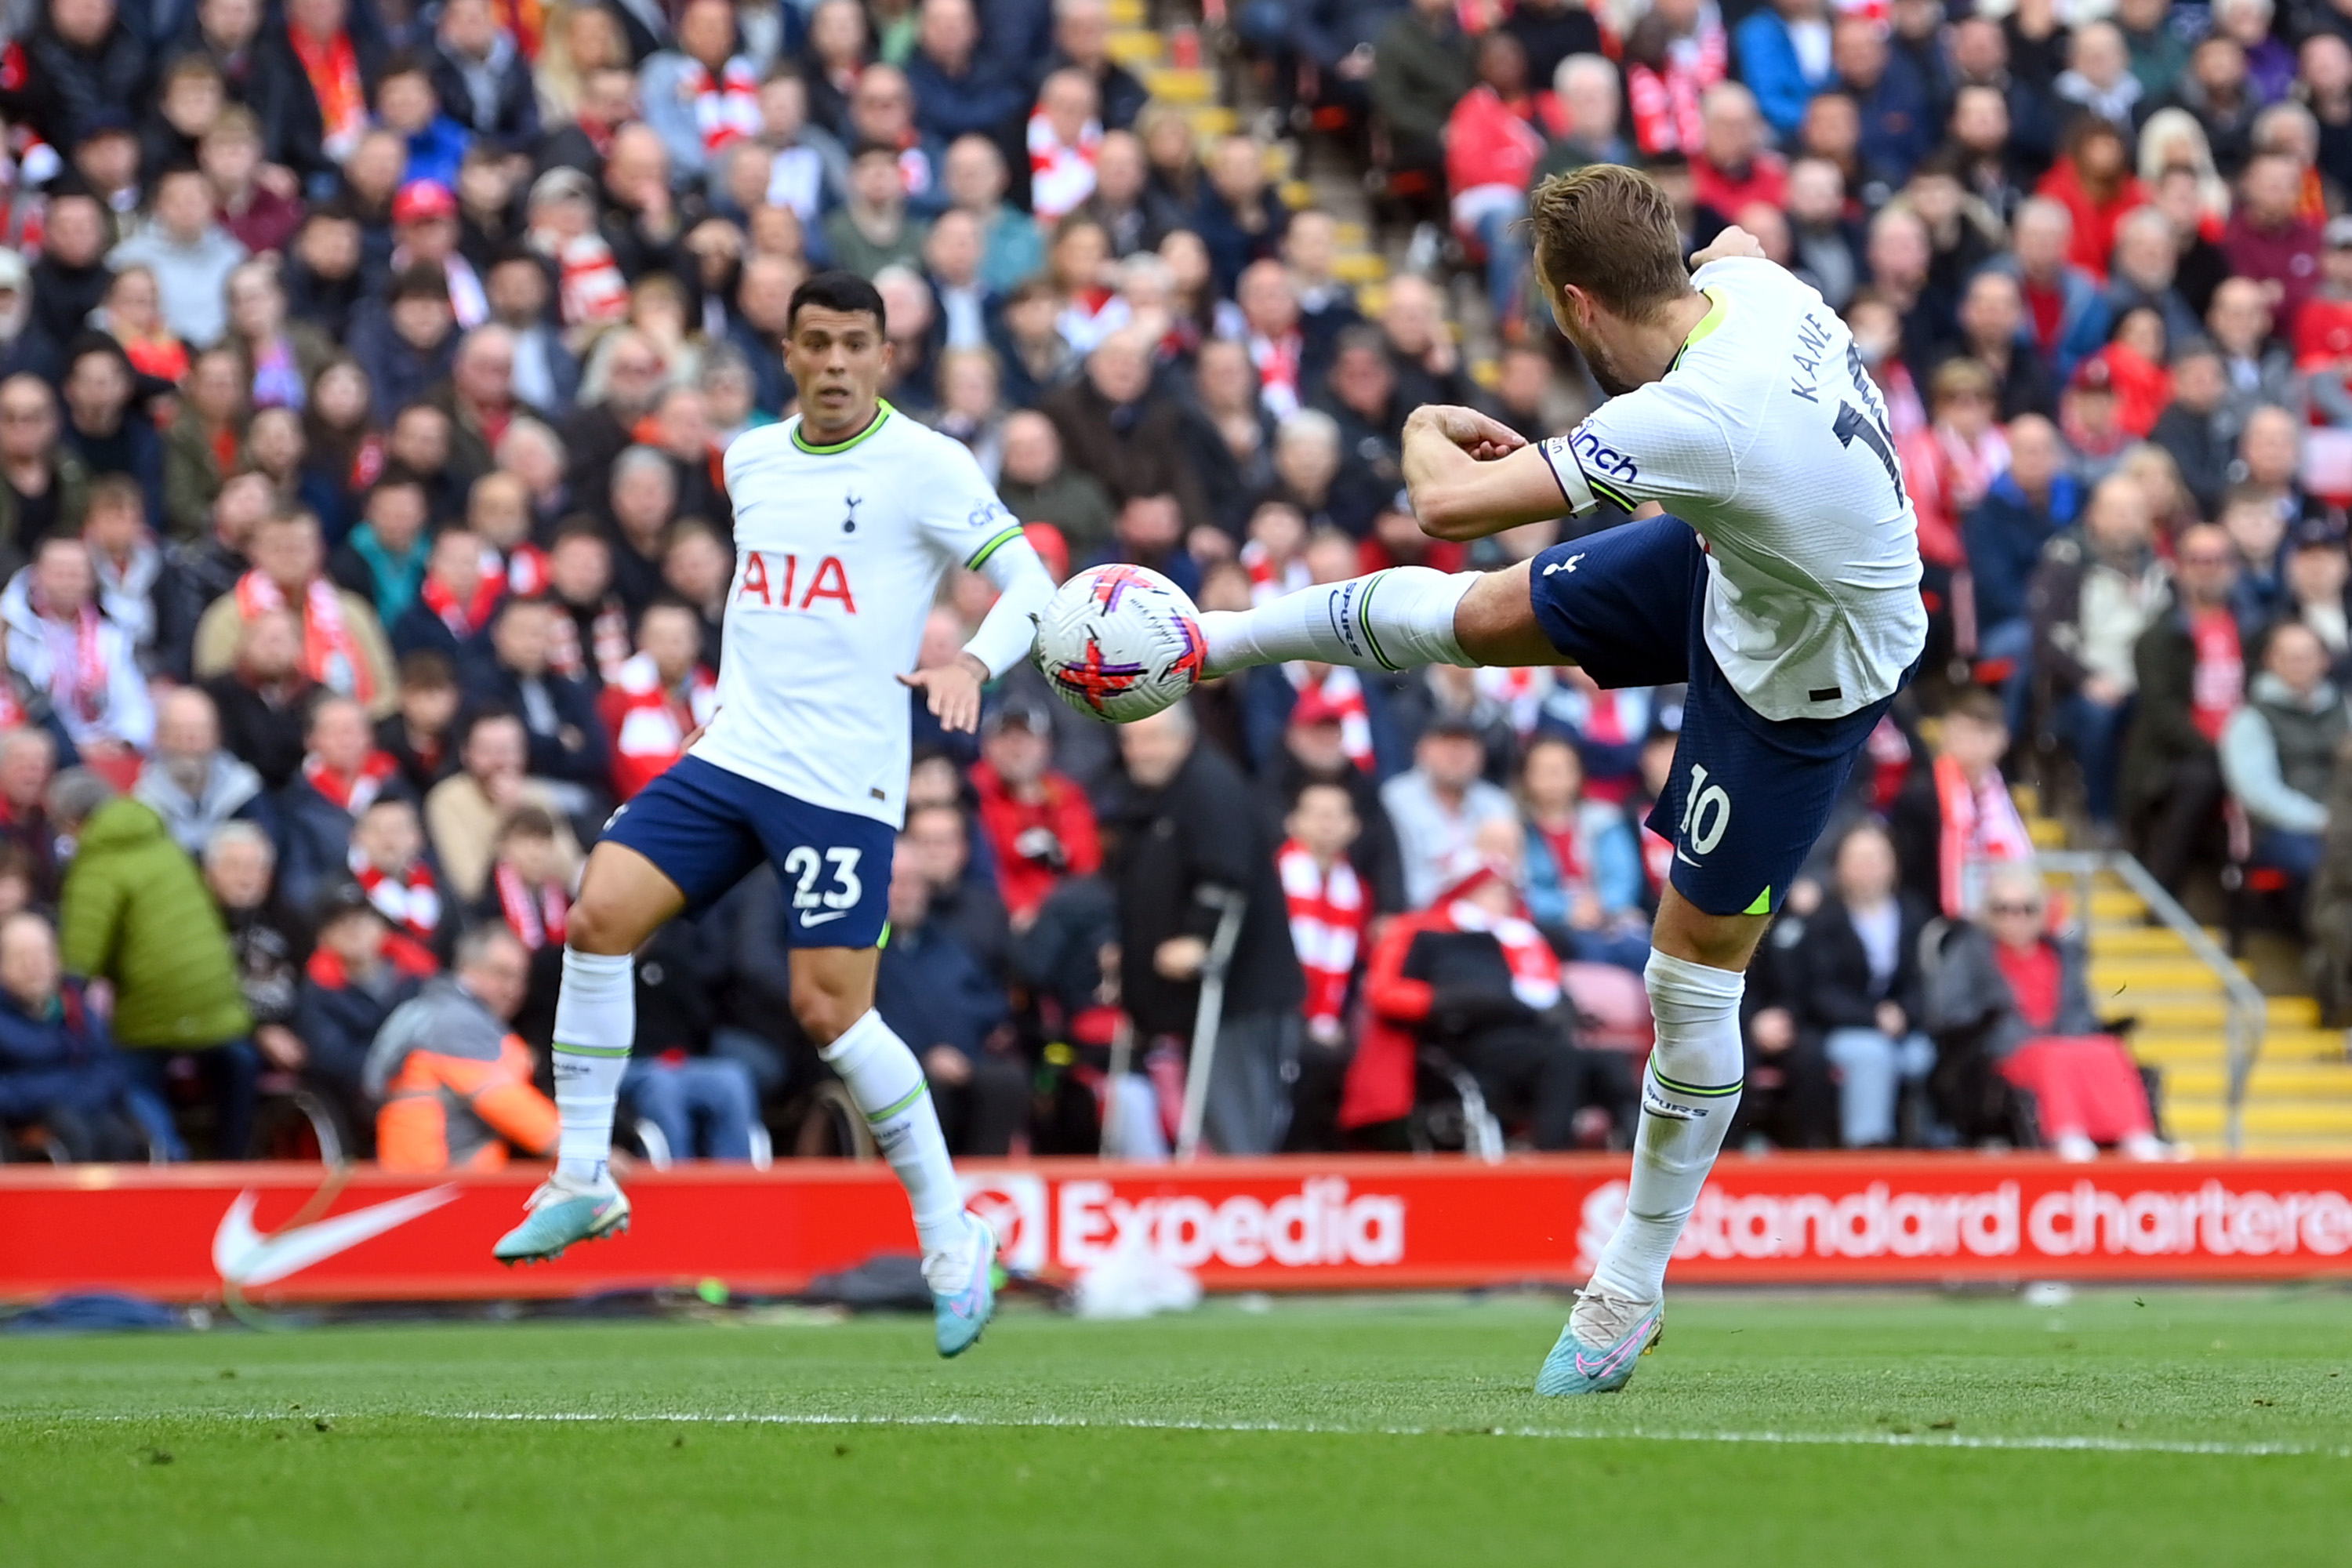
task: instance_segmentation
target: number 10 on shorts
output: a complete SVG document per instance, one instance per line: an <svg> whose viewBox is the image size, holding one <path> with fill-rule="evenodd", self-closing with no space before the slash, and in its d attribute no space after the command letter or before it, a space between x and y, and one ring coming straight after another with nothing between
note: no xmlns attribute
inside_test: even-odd
<svg viewBox="0 0 2352 1568"><path fill-rule="evenodd" d="M1718 846L1727 827L1732 810L1729 796L1722 785L1707 784L1708 769L1694 762L1679 827L1680 838L1693 856L1704 856Z"/></svg>

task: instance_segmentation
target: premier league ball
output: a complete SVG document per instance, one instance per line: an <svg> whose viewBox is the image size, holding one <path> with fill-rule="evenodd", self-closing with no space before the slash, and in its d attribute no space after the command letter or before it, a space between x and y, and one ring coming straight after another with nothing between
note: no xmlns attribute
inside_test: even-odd
<svg viewBox="0 0 2352 1568"><path fill-rule="evenodd" d="M1034 660L1060 698L1080 712L1108 721L1128 722L1162 711L1185 697L1202 675L1205 648L1198 611L1187 595L1163 575L1135 564L1111 564L1082 570L1061 585L1039 618Z"/></svg>

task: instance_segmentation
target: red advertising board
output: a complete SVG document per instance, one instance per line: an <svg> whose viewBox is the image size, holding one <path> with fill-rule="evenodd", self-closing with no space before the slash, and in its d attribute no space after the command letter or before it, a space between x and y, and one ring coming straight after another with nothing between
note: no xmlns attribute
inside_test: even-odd
<svg viewBox="0 0 2352 1568"><path fill-rule="evenodd" d="M537 1269L506 1270L489 1259L489 1242L517 1219L535 1172L434 1180L356 1169L337 1179L312 1165L0 1169L0 1300L105 1289L170 1300L217 1300L229 1283L255 1300L305 1300L544 1297L722 1281L739 1293L788 1293L882 1251L912 1250L911 1229L897 1184L884 1166L791 1162L763 1173L712 1164L634 1177L635 1228ZM2256 1279L2352 1273L2352 1162L2256 1161L2151 1165L1937 1156L1826 1155L1724 1160L1699 1201L1670 1275L1682 1283L1779 1284L2035 1279ZM1360 1158L1211 1161L1180 1168L1059 1160L970 1169L971 1203L994 1220L1013 1268L1066 1279L1129 1247L1149 1247L1223 1290L1465 1287L1532 1281L1580 1283L1623 1206L1627 1164L1622 1157L1524 1157L1491 1166L1456 1159Z"/></svg>

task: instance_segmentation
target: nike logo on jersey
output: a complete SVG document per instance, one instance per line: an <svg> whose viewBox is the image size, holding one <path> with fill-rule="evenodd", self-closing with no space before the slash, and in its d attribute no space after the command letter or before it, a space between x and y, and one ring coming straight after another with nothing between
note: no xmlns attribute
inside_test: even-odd
<svg viewBox="0 0 2352 1568"><path fill-rule="evenodd" d="M843 918L851 911L845 910L816 913L803 914L800 920L803 929L813 927Z"/></svg>
<svg viewBox="0 0 2352 1568"><path fill-rule="evenodd" d="M1547 576L1562 572L1573 573L1587 552L1580 552L1562 562L1555 562L1545 568L1541 575Z"/></svg>

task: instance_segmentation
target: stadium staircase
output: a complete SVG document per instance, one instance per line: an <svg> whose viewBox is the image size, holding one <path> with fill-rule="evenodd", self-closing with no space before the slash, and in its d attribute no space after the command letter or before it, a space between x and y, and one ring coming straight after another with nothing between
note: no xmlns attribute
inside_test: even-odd
<svg viewBox="0 0 2352 1568"><path fill-rule="evenodd" d="M2201 1156L2225 1154L2229 1079L2226 998L2221 979L2198 959L2185 937L2156 922L2145 900L2112 874L2095 879L2086 916L2094 1003L2104 1016L2138 1019L2130 1042L2140 1062L2161 1070L2164 1130ZM2308 994L2267 994L2266 1023L2245 1100L2241 1152L2250 1155L2311 1156L2352 1154L2352 1061L2347 1061L2346 1031L2322 1027L2317 1005ZM2037 847L2059 850L2066 842L2063 824L2039 813L2033 791L2021 787L2016 793ZM2053 890L2072 897L2074 878L2053 874ZM2249 977L2268 978L2241 960Z"/></svg>
<svg viewBox="0 0 2352 1568"><path fill-rule="evenodd" d="M2095 1001L2103 1014L2138 1019L2131 1044L2141 1063L2161 1069L2165 1131L2202 1155L2225 1153L2229 1092L2227 1003L2221 979L2197 959L2184 937L2157 922L2144 900L2112 874L2095 879L2087 917ZM2242 1152L2252 1155L2352 1155L2352 1068L2346 1031L2322 1028L2316 1003L2305 994L2267 994L2267 1021L2244 1103ZM1203 40L1150 26L1146 0L1109 0L1112 55L1143 79L1156 100L1180 109L1203 141L1243 128L1243 110L1221 100L1220 80ZM1317 205L1339 219L1336 275L1356 288L1366 315L1378 315L1391 266L1372 231L1362 185L1341 169L1311 172L1295 163L1299 143L1286 139L1268 146L1268 173L1293 210ZM2063 825L2039 813L2031 789L2018 794L2037 845L2051 850L2065 846ZM1491 384L1494 363L1486 353L1471 354L1472 373ZM2072 878L2053 877L2053 883L2072 889Z"/></svg>

